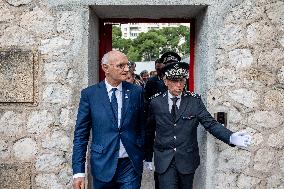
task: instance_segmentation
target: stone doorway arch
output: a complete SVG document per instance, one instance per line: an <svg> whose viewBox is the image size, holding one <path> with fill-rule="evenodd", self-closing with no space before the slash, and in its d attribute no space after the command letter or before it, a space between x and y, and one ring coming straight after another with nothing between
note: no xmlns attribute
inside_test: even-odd
<svg viewBox="0 0 284 189"><path fill-rule="evenodd" d="M96 50L95 54L89 53L89 69L96 68L97 76L96 74L96 79L89 74L89 84L99 80L100 73L98 70L99 61L103 54L111 49L111 44L107 41L111 34L111 25L106 25L103 23L120 23L127 20L128 21L133 20L137 22L144 20L162 20L168 23L173 23L178 20L191 20L194 25L197 20L196 24L190 32L198 32L203 23L204 15L206 12L206 5L135 5L137 6L129 5L92 5L90 7L89 38L89 51ZM207 173L212 176L211 171L208 170L205 166L207 159L208 149L206 146L207 136L202 129L199 129L199 137L201 152L202 163L196 173L195 188L205 188L206 177L208 177ZM197 65L191 73L198 71L193 80L197 79L194 83L197 87L190 90L202 89L203 87L199 84L203 67ZM197 45L198 48L192 54L190 58L194 59L194 54L198 57L205 57L195 54L200 52L202 46ZM191 41L192 44L199 38L201 33L197 33ZM89 181L89 188L93 184ZM209 169L215 169L212 165ZM102 32L102 29L107 32L106 33ZM194 45L191 47L194 48Z"/></svg>

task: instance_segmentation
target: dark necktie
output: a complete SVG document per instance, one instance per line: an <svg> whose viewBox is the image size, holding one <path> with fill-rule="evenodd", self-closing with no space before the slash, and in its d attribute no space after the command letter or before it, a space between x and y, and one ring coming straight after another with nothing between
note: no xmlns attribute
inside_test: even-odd
<svg viewBox="0 0 284 189"><path fill-rule="evenodd" d="M174 102L173 103L171 111L171 114L173 118L173 119L175 122L178 107L177 106L176 104L178 99L179 98L175 97L170 99Z"/></svg>
<svg viewBox="0 0 284 189"><path fill-rule="evenodd" d="M114 115L116 119L117 122L118 120L118 106L117 99L115 93L117 89L118 88L112 88L112 89L111 104Z"/></svg>

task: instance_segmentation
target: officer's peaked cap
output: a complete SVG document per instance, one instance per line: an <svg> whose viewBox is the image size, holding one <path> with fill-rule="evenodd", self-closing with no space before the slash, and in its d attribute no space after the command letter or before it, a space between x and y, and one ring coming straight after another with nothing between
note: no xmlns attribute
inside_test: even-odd
<svg viewBox="0 0 284 189"><path fill-rule="evenodd" d="M181 58L177 53L170 51L165 53L160 57L162 58L160 58L162 63L165 64L176 62L182 61L181 60Z"/></svg>
<svg viewBox="0 0 284 189"><path fill-rule="evenodd" d="M166 78L166 79L173 80L186 78L187 80L189 72L189 64L185 62L174 62L172 63L166 64L166 65L162 70L163 73Z"/></svg>

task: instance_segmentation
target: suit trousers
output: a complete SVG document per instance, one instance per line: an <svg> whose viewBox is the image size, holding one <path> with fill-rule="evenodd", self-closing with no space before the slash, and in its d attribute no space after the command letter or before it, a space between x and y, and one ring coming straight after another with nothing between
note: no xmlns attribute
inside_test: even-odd
<svg viewBox="0 0 284 189"><path fill-rule="evenodd" d="M103 182L93 177L93 189L139 189L141 185L141 176L137 174L129 158L119 158L117 168L115 174L110 182Z"/></svg>
<svg viewBox="0 0 284 189"><path fill-rule="evenodd" d="M169 166L165 172L161 174L158 173L159 187L159 189L192 189L193 182L194 176L194 172L189 174L183 174L179 173L176 167L175 162L175 158L173 158Z"/></svg>

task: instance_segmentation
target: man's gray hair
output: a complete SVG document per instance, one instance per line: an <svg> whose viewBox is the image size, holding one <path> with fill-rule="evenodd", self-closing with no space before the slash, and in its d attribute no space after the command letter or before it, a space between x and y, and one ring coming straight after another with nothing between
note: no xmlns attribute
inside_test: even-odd
<svg viewBox="0 0 284 189"><path fill-rule="evenodd" d="M126 56L125 54L121 52L116 50L111 50L113 51L110 51L105 54L104 55L101 61L102 64L109 64L109 61L113 59L114 58L115 58L120 55L122 55Z"/></svg>
<svg viewBox="0 0 284 189"><path fill-rule="evenodd" d="M104 55L101 61L102 64L108 64L109 62L109 56L111 51L105 54Z"/></svg>
<svg viewBox="0 0 284 189"><path fill-rule="evenodd" d="M142 76L144 74L148 74L148 71L147 70L143 70L142 72L141 70L140 76Z"/></svg>

